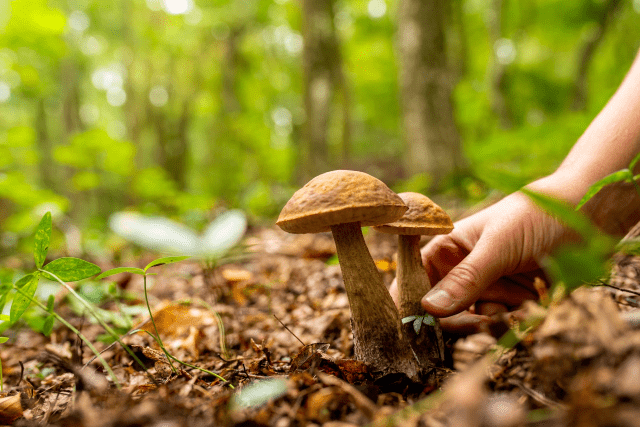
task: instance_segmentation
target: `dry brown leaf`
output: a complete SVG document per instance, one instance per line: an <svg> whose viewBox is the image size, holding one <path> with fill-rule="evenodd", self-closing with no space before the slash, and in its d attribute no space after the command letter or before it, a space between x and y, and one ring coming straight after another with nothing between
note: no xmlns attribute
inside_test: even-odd
<svg viewBox="0 0 640 427"><path fill-rule="evenodd" d="M307 398L306 409L306 414L307 418L323 423L328 421L330 414L328 409L331 402L335 400L339 397L337 391L334 387L325 387L313 393Z"/></svg>
<svg viewBox="0 0 640 427"><path fill-rule="evenodd" d="M221 274L225 281L229 283L248 282L253 280L254 276L250 271L242 269L236 268L225 268L221 270Z"/></svg>
<svg viewBox="0 0 640 427"><path fill-rule="evenodd" d="M0 398L0 424L11 424L17 419L23 416L23 409L21 403L19 393L14 395L8 396Z"/></svg>
<svg viewBox="0 0 640 427"><path fill-rule="evenodd" d="M168 303L155 310L153 315L155 323L159 332L163 338L185 338L189 336L191 327L200 329L213 324L216 322L213 314L208 310L201 308L178 303ZM154 328L152 322L147 322L139 328L155 334Z"/></svg>

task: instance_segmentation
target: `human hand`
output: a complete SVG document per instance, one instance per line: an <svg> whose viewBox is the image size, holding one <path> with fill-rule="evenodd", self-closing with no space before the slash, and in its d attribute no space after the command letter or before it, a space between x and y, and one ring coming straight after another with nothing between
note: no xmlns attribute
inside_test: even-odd
<svg viewBox="0 0 640 427"><path fill-rule="evenodd" d="M521 193L514 193L495 204L469 217L457 222L453 231L446 235L437 236L422 249L423 262L434 288L423 298L422 305L428 313L441 318L442 328L451 332L470 333L486 329L499 318L500 314L515 309L525 300L539 298L533 284L535 276L544 277L538 263L539 259L575 235L558 221L537 207L528 197ZM397 296L397 288L394 281L390 290L395 302Z"/></svg>

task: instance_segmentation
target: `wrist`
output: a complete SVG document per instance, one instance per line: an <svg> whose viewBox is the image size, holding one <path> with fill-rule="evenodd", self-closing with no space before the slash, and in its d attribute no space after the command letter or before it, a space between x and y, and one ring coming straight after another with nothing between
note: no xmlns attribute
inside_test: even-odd
<svg viewBox="0 0 640 427"><path fill-rule="evenodd" d="M554 197L567 203L572 206L576 206L588 190L591 183L584 177L578 174L566 174L559 170L552 174L539 179L527 185L526 188L530 190Z"/></svg>

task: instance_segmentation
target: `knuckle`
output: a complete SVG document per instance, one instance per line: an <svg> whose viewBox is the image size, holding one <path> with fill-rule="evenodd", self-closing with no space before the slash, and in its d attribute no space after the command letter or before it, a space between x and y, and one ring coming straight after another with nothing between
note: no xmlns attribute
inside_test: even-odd
<svg viewBox="0 0 640 427"><path fill-rule="evenodd" d="M453 281L449 283L456 284L452 290L451 288L452 293L460 294L460 293L477 295L481 290L481 273L479 269L471 264L465 263L461 263L449 272L449 276ZM455 295L459 297L463 295Z"/></svg>

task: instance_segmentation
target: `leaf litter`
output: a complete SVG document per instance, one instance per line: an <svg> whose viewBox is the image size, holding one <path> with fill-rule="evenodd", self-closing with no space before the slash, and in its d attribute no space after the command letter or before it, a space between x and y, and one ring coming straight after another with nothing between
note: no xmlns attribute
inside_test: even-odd
<svg viewBox="0 0 640 427"><path fill-rule="evenodd" d="M74 426L322 426L341 427L364 425L441 426L634 426L640 414L640 331L620 313L623 286L615 291L616 303L606 288L580 289L567 298L545 308L531 302L524 311L541 320L537 326L524 330L515 346L506 349L487 333L463 337L448 337L447 346L453 354L453 367L442 372L440 387L416 387L396 378L379 379L362 363L351 359L353 353L349 308L339 268L333 261L335 248L329 235L290 235L271 229L253 231L250 242L253 252L241 262L218 267L204 278L202 266L190 261L164 266L148 280L154 319L169 354L223 377L236 388L205 372L170 362L148 334L139 332L123 337L152 374L153 382L120 347L99 343L102 327L78 316L62 303L59 311L98 346L124 388L119 392L96 361L82 368L93 356L69 330L57 326L48 338L24 328L13 333L11 340L0 347L6 390L0 397L0 423L26 426L45 425ZM372 232L365 238L387 285L394 277L395 239ZM124 273L112 279L128 292L142 296L141 276ZM154 331L147 317L135 318L137 330ZM119 310L112 302L101 308ZM134 298L125 304L140 304ZM621 267L614 270L619 278Z"/></svg>

